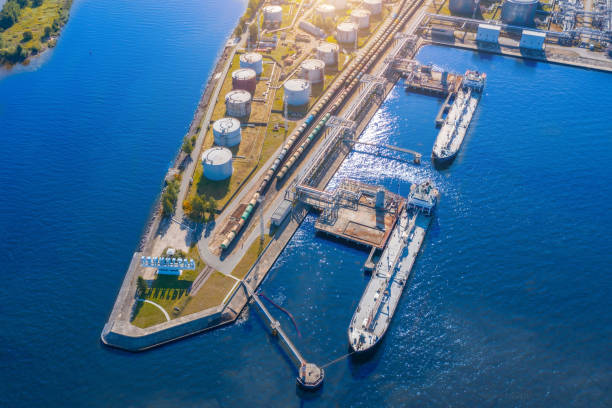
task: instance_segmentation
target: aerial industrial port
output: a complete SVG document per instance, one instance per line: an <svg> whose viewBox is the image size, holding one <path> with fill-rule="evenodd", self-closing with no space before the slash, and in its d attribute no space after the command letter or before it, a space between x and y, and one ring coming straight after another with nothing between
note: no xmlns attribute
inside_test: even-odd
<svg viewBox="0 0 612 408"><path fill-rule="evenodd" d="M481 97L486 99L486 79L496 74L471 71L456 73L416 62L413 57L423 45L436 44L612 72L612 0L566 1L510 0L500 1L450 0L344 1L269 0L261 3L241 35L229 39L210 78L182 148L165 179L162 192L131 261L101 339L107 345L131 351L140 351L236 321L247 305L260 311L272 334L278 337L296 366L297 384L309 390L322 386L326 368L316 363L317 356L303 356L263 300L258 287L309 211L319 214L315 226L317 233L370 251L362 271L372 275L351 320L346 322L348 353L364 354L378 345L389 327L402 292L410 290L409 276L439 202L444 199L431 181L411 185L409 196L401 196L384 188L347 178L330 187L329 182L346 156L359 145L369 144L375 154L418 165L429 156L438 169L450 166L460 150ZM442 105L431 125L441 128L430 153L390 145L368 143L358 140L363 130L400 77L407 90L443 99Z"/></svg>

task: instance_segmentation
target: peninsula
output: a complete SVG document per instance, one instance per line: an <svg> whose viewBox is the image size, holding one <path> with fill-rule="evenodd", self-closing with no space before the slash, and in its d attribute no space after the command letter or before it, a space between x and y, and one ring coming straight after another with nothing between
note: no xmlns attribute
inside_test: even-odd
<svg viewBox="0 0 612 408"><path fill-rule="evenodd" d="M54 47L62 27L68 20L72 0L6 0L0 12L0 64L7 66L27 62L30 57L37 55L49 48Z"/></svg>

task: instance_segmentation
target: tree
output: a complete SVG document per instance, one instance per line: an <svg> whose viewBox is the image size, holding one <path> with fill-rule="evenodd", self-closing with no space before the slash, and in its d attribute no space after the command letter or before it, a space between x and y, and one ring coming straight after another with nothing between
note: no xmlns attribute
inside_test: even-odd
<svg viewBox="0 0 612 408"><path fill-rule="evenodd" d="M191 220L195 222L204 222L207 208L205 203L201 196L196 194L190 201L191 206L191 210L188 215Z"/></svg>
<svg viewBox="0 0 612 408"><path fill-rule="evenodd" d="M215 216L215 213L217 208L217 204L213 197L209 197L207 200L207 209L209 213L209 221L213 221Z"/></svg>
<svg viewBox="0 0 612 408"><path fill-rule="evenodd" d="M46 26L44 29L44 33L43 38L45 38L45 39L50 37L52 30L50 26Z"/></svg>
<svg viewBox="0 0 612 408"><path fill-rule="evenodd" d="M249 26L249 38L251 42L253 42L257 40L257 21Z"/></svg>
<svg viewBox="0 0 612 408"><path fill-rule="evenodd" d="M140 298L141 297L145 296L148 286L146 282L143 278L142 276L138 276L137 283L137 294Z"/></svg>
<svg viewBox="0 0 612 408"><path fill-rule="evenodd" d="M32 0L32 6L33 8L41 6L43 4L43 0Z"/></svg>
<svg viewBox="0 0 612 408"><path fill-rule="evenodd" d="M171 201L170 197L165 197L162 202L162 213L165 217L169 216L174 212L175 208L175 204Z"/></svg>
<svg viewBox="0 0 612 408"><path fill-rule="evenodd" d="M193 138L191 138L185 137L182 147L182 149L186 154L190 155L192 152L194 147Z"/></svg>
<svg viewBox="0 0 612 408"><path fill-rule="evenodd" d="M22 35L22 42L28 42L28 41L32 40L33 36L32 32L28 30L26 31L24 31Z"/></svg>

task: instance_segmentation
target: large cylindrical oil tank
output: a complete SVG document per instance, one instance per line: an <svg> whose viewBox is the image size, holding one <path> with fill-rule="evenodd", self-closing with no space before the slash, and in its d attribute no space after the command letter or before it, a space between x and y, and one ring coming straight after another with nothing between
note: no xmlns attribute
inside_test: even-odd
<svg viewBox="0 0 612 408"><path fill-rule="evenodd" d="M241 89L245 90L249 92L253 95L255 91L257 79L256 78L256 73L253 69L247 68L241 68L232 72L232 83L233 89Z"/></svg>
<svg viewBox="0 0 612 408"><path fill-rule="evenodd" d="M449 0L449 9L452 14L461 16L472 17L476 6L476 0Z"/></svg>
<svg viewBox="0 0 612 408"><path fill-rule="evenodd" d="M248 53L240 55L240 68L249 68L254 70L257 75L262 74L263 70L263 59L261 54L253 52Z"/></svg>
<svg viewBox="0 0 612 408"><path fill-rule="evenodd" d="M502 11L501 15L503 23L511 25L524 26L533 26L536 12L538 5L538 0L505 0L502 6Z"/></svg>
<svg viewBox="0 0 612 408"><path fill-rule="evenodd" d="M236 118L225 117L214 122L213 127L213 132L215 144L229 147L237 145L241 142L241 124Z"/></svg>
<svg viewBox="0 0 612 408"><path fill-rule="evenodd" d="M291 106L301 106L307 104L309 101L311 90L311 86L309 81L302 79L291 79L286 81L284 87L284 95L286 103Z"/></svg>
<svg viewBox="0 0 612 408"><path fill-rule="evenodd" d="M275 23L280 24L282 21L282 7L278 5L271 5L264 7L263 11L264 17L264 23Z"/></svg>
<svg viewBox="0 0 612 408"><path fill-rule="evenodd" d="M340 43L354 43L357 38L357 28L356 24L349 22L343 22L337 26L336 33L336 40Z"/></svg>
<svg viewBox="0 0 612 408"><path fill-rule="evenodd" d="M325 20L326 19L333 19L335 16L336 9L333 5L325 3L318 5L315 9L315 16Z"/></svg>
<svg viewBox="0 0 612 408"><path fill-rule="evenodd" d="M371 12L365 9L355 9L351 11L351 20L357 25L359 29L364 29L369 27L369 24Z"/></svg>
<svg viewBox="0 0 612 408"><path fill-rule="evenodd" d="M345 10L347 7L347 0L331 0L330 3L331 4L337 9L335 10Z"/></svg>
<svg viewBox="0 0 612 408"><path fill-rule="evenodd" d="M225 97L226 114L230 116L240 118L249 116L251 111L251 95L248 91L239 89L228 92Z"/></svg>
<svg viewBox="0 0 612 408"><path fill-rule="evenodd" d="M212 147L204 152L202 155L202 162L204 175L207 179L215 181L227 179L231 176L233 171L232 160L232 154L230 150L224 147Z"/></svg>
<svg viewBox="0 0 612 408"><path fill-rule="evenodd" d="M324 61L317 59L307 59L302 62L301 66L300 77L307 80L312 84L321 83L324 79L324 71L325 65Z"/></svg>
<svg viewBox="0 0 612 408"><path fill-rule="evenodd" d="M339 46L333 43L324 42L319 45L316 50L316 54L318 59L322 60L327 66L337 66L338 62Z"/></svg>
<svg viewBox="0 0 612 408"><path fill-rule="evenodd" d="M372 15L379 15L382 11L382 0L364 0L363 3L363 7L364 7L372 13Z"/></svg>

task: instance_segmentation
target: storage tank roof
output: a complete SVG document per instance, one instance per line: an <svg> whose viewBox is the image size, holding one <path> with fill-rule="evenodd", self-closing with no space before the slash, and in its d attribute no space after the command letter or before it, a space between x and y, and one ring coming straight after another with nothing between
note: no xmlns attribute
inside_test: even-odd
<svg viewBox="0 0 612 408"><path fill-rule="evenodd" d="M206 164L217 165L225 164L232 159L232 154L230 150L226 148L222 147L212 147L204 152L202 156L202 161L206 163Z"/></svg>
<svg viewBox="0 0 612 408"><path fill-rule="evenodd" d="M335 7L333 5L329 4L322 4L318 6L317 5L316 10L319 12L333 12L335 11Z"/></svg>
<svg viewBox="0 0 612 408"><path fill-rule="evenodd" d="M264 7L264 12L269 13L273 13L282 12L282 7L278 5L271 5Z"/></svg>
<svg viewBox="0 0 612 408"><path fill-rule="evenodd" d="M364 0L364 3L371 4L381 4L382 2L382 0Z"/></svg>
<svg viewBox="0 0 612 408"><path fill-rule="evenodd" d="M235 131L240 128L240 123L237 119L229 117L224 117L214 122L213 127L217 132L224 133L230 133Z"/></svg>
<svg viewBox="0 0 612 408"><path fill-rule="evenodd" d="M344 31L356 31L357 29L357 27L355 23L349 22L342 22L344 23L340 23L337 27L337 30Z"/></svg>
<svg viewBox="0 0 612 408"><path fill-rule="evenodd" d="M532 4L537 3L540 1L538 0L505 0L510 3L525 4Z"/></svg>
<svg viewBox="0 0 612 408"><path fill-rule="evenodd" d="M339 46L338 45L334 43L324 42L318 46L318 49L324 52L328 52L337 51L339 50Z"/></svg>
<svg viewBox="0 0 612 408"><path fill-rule="evenodd" d="M248 91L240 89L239 89L228 92L226 95L225 100L234 103L249 102L251 99L251 95Z"/></svg>
<svg viewBox="0 0 612 408"><path fill-rule="evenodd" d="M241 80L252 79L250 78L256 77L256 73L253 69L247 68L242 68L235 70L232 74L232 78L238 79Z"/></svg>
<svg viewBox="0 0 612 408"><path fill-rule="evenodd" d="M290 79L292 80L288 80L285 84L285 89L292 91L300 91L305 89L309 87L310 83L306 80L302 79Z"/></svg>
<svg viewBox="0 0 612 408"><path fill-rule="evenodd" d="M307 59L303 61L301 65L303 68L315 70L313 69L324 69L325 65L326 64L322 61L318 59Z"/></svg>
<svg viewBox="0 0 612 408"><path fill-rule="evenodd" d="M256 62L262 60L262 55L258 53L252 52L248 53L246 53L242 55L241 54L240 60L246 62L251 63Z"/></svg>
<svg viewBox="0 0 612 408"><path fill-rule="evenodd" d="M372 13L368 10L362 9L355 9L351 11L351 15L357 17L361 17L370 16L371 14Z"/></svg>

